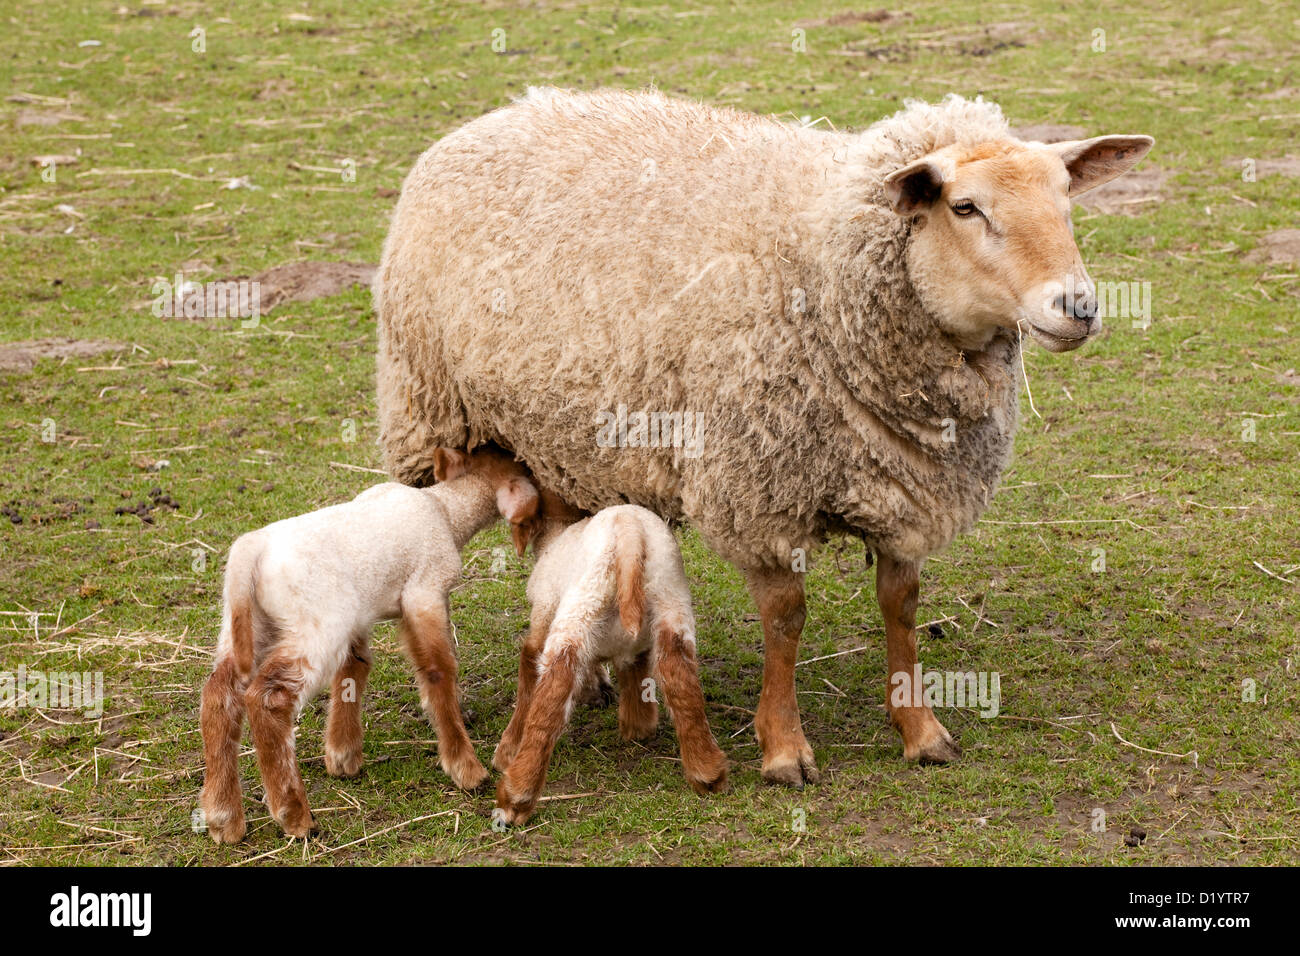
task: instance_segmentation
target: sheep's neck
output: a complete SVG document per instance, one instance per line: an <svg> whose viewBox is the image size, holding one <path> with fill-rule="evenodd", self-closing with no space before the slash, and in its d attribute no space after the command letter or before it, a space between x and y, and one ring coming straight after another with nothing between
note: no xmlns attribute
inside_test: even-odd
<svg viewBox="0 0 1300 956"><path fill-rule="evenodd" d="M457 551L461 550L480 531L494 523L499 517L494 489L490 482L478 475L470 474L426 489L427 493L442 506L447 517Z"/></svg>

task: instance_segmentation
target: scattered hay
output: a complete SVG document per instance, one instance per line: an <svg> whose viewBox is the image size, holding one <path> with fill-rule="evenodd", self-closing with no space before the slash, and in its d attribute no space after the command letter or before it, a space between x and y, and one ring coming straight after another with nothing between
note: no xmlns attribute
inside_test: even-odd
<svg viewBox="0 0 1300 956"><path fill-rule="evenodd" d="M1244 257L1245 261L1255 263L1292 265L1300 262L1300 229L1293 228L1276 230L1262 237L1258 245Z"/></svg>
<svg viewBox="0 0 1300 956"><path fill-rule="evenodd" d="M68 338L47 338L43 339L0 344L0 371L13 371L24 372L31 371L37 361L45 358L56 359L81 358L128 350L131 346L107 341L79 340Z"/></svg>

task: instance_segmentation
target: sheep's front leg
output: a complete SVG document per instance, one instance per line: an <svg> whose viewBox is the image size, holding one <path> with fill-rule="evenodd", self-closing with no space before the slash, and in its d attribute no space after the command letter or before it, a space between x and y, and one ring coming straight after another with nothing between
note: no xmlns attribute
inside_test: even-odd
<svg viewBox="0 0 1300 956"><path fill-rule="evenodd" d="M245 692L245 702L266 796L266 802L272 816L289 836L305 838L318 831L309 807L303 783L296 760L293 725L308 682L301 660L278 652L263 664Z"/></svg>
<svg viewBox="0 0 1300 956"><path fill-rule="evenodd" d="M475 790L487 780L489 774L477 758L463 722L456 679L457 664L451 641L451 623L446 603L438 599L410 597L404 595L401 634L415 669L423 706L437 730L440 766L462 790Z"/></svg>
<svg viewBox="0 0 1300 956"><path fill-rule="evenodd" d="M363 760L363 732L361 722L361 703L371 666L371 660L367 638L363 635L353 640L348 656L333 678L325 742L325 767L330 775L342 777L355 777L360 771Z"/></svg>
<svg viewBox="0 0 1300 956"><path fill-rule="evenodd" d="M802 731L794 683L798 645L805 618L804 590L801 575L782 569L748 570L745 575L747 586L758 607L765 638L765 660L762 689L754 724L763 755L762 776L765 781L796 787L817 782L819 776L813 752Z"/></svg>
<svg viewBox="0 0 1300 956"><path fill-rule="evenodd" d="M886 707L893 723L902 733L905 759L927 763L946 763L960 757L961 749L934 715L930 706L918 702L921 687L914 687L918 661L915 633L915 616L919 592L919 563L912 561L901 561L879 553L877 567L877 597L883 616L887 635L888 679L886 691ZM893 698L897 684L905 691L900 695L905 702L895 707Z"/></svg>
<svg viewBox="0 0 1300 956"><path fill-rule="evenodd" d="M521 825L531 817L545 784L547 769L555 746L573 708L577 692L576 651L570 646L561 650L547 663L535 686L517 753L498 785L495 818L510 826Z"/></svg>
<svg viewBox="0 0 1300 956"><path fill-rule="evenodd" d="M685 629L665 622L656 627L655 640L657 667L679 742L685 776L694 790L701 795L720 792L727 787L727 762L709 728L702 691L699 683L694 640Z"/></svg>

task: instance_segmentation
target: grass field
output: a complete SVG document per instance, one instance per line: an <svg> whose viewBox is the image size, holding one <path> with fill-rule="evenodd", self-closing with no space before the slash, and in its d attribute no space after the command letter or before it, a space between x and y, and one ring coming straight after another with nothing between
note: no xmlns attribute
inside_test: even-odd
<svg viewBox="0 0 1300 956"><path fill-rule="evenodd" d="M835 3L554 5L543 15L512 4L314 2L229 5L129 0L124 5L51 2L8 11L0 39L0 339L116 344L0 369L0 670L103 671L105 712L0 707L0 864L472 863L1065 864L1299 863L1300 483L1300 267L1281 245L1265 262L1264 239L1298 220L1300 18L1289 3L994 3L972 13L929 0L881 16ZM835 541L815 558L797 691L823 782L799 792L763 786L751 725L763 668L760 624L738 574L684 532L711 724L734 765L731 792L706 802L684 786L669 724L645 746L620 741L614 710L582 709L555 754L546 802L526 830L501 834L490 827L491 795L458 793L446 779L391 627L380 627L365 714L367 768L358 780L334 781L321 765L324 698L305 710L298 744L321 838L289 844L266 816L251 752L244 760L251 835L240 847L217 847L190 827L203 769L196 711L218 624L223 554L238 533L347 498L379 479L373 387L375 324L364 289L276 307L253 329L234 319L158 318L150 308L156 279L245 277L289 261L376 263L401 177L428 143L536 83L578 87L645 86L747 109L859 128L915 97L984 93L1019 123L1072 124L1094 133L1151 133L1157 140L1136 193L1107 212L1076 210L1077 239L1095 279L1151 284L1152 327L1114 320L1098 343L1064 357L1027 350L1028 401L1013 466L978 529L926 564L921 593L922 659L927 668L999 672L1001 713L941 712L966 755L946 768L910 767L883 715L884 636L860 545ZM469 729L485 762L511 711L528 563L492 568L500 528L472 542L454 608ZM1148 833L1142 846L1124 844L1132 826ZM43 175L34 156L65 156Z"/></svg>

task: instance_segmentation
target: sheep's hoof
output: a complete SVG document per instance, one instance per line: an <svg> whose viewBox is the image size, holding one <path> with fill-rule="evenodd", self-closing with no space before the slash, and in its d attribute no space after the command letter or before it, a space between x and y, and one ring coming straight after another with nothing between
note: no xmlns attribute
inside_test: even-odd
<svg viewBox="0 0 1300 956"><path fill-rule="evenodd" d="M816 784L820 777L811 748L805 743L801 744L795 752L778 755L769 760L765 759L761 777L765 782L800 789L806 784Z"/></svg>
<svg viewBox="0 0 1300 956"><path fill-rule="evenodd" d="M363 754L361 750L349 751L335 751L327 747L325 753L325 766L328 774L332 776L346 778L356 777L360 772L363 762Z"/></svg>
<svg viewBox="0 0 1300 956"><path fill-rule="evenodd" d="M512 796L507 785L507 778L503 777L497 786L496 805L492 813L493 829L517 827L526 823L532 817L537 801L536 796Z"/></svg>
<svg viewBox="0 0 1300 956"><path fill-rule="evenodd" d="M719 754L717 759L711 767L688 773L687 778L689 784L696 793L702 796L721 793L727 789L728 781L728 776L725 759Z"/></svg>
<svg viewBox="0 0 1300 956"><path fill-rule="evenodd" d="M320 830L311 812L304 805L300 810L296 809L292 812L285 813L279 821L282 829L287 836L295 838L308 839L319 834Z"/></svg>
<svg viewBox="0 0 1300 956"><path fill-rule="evenodd" d="M618 700L618 692L611 681L605 665L598 664L593 666L591 673L585 682L585 686L579 702L583 705L603 709L613 705Z"/></svg>
<svg viewBox="0 0 1300 956"><path fill-rule="evenodd" d="M207 823L207 834L218 844L234 844L242 841L246 833L246 825L244 816L241 811L238 815L221 824Z"/></svg>
<svg viewBox="0 0 1300 956"><path fill-rule="evenodd" d="M444 768L458 788L470 792L476 791L484 785L489 778L489 774L476 757L472 756Z"/></svg>
<svg viewBox="0 0 1300 956"><path fill-rule="evenodd" d="M962 748L936 719L920 740L913 744L908 744L905 738L904 754L905 758L923 765L940 765L955 761L962 756Z"/></svg>

